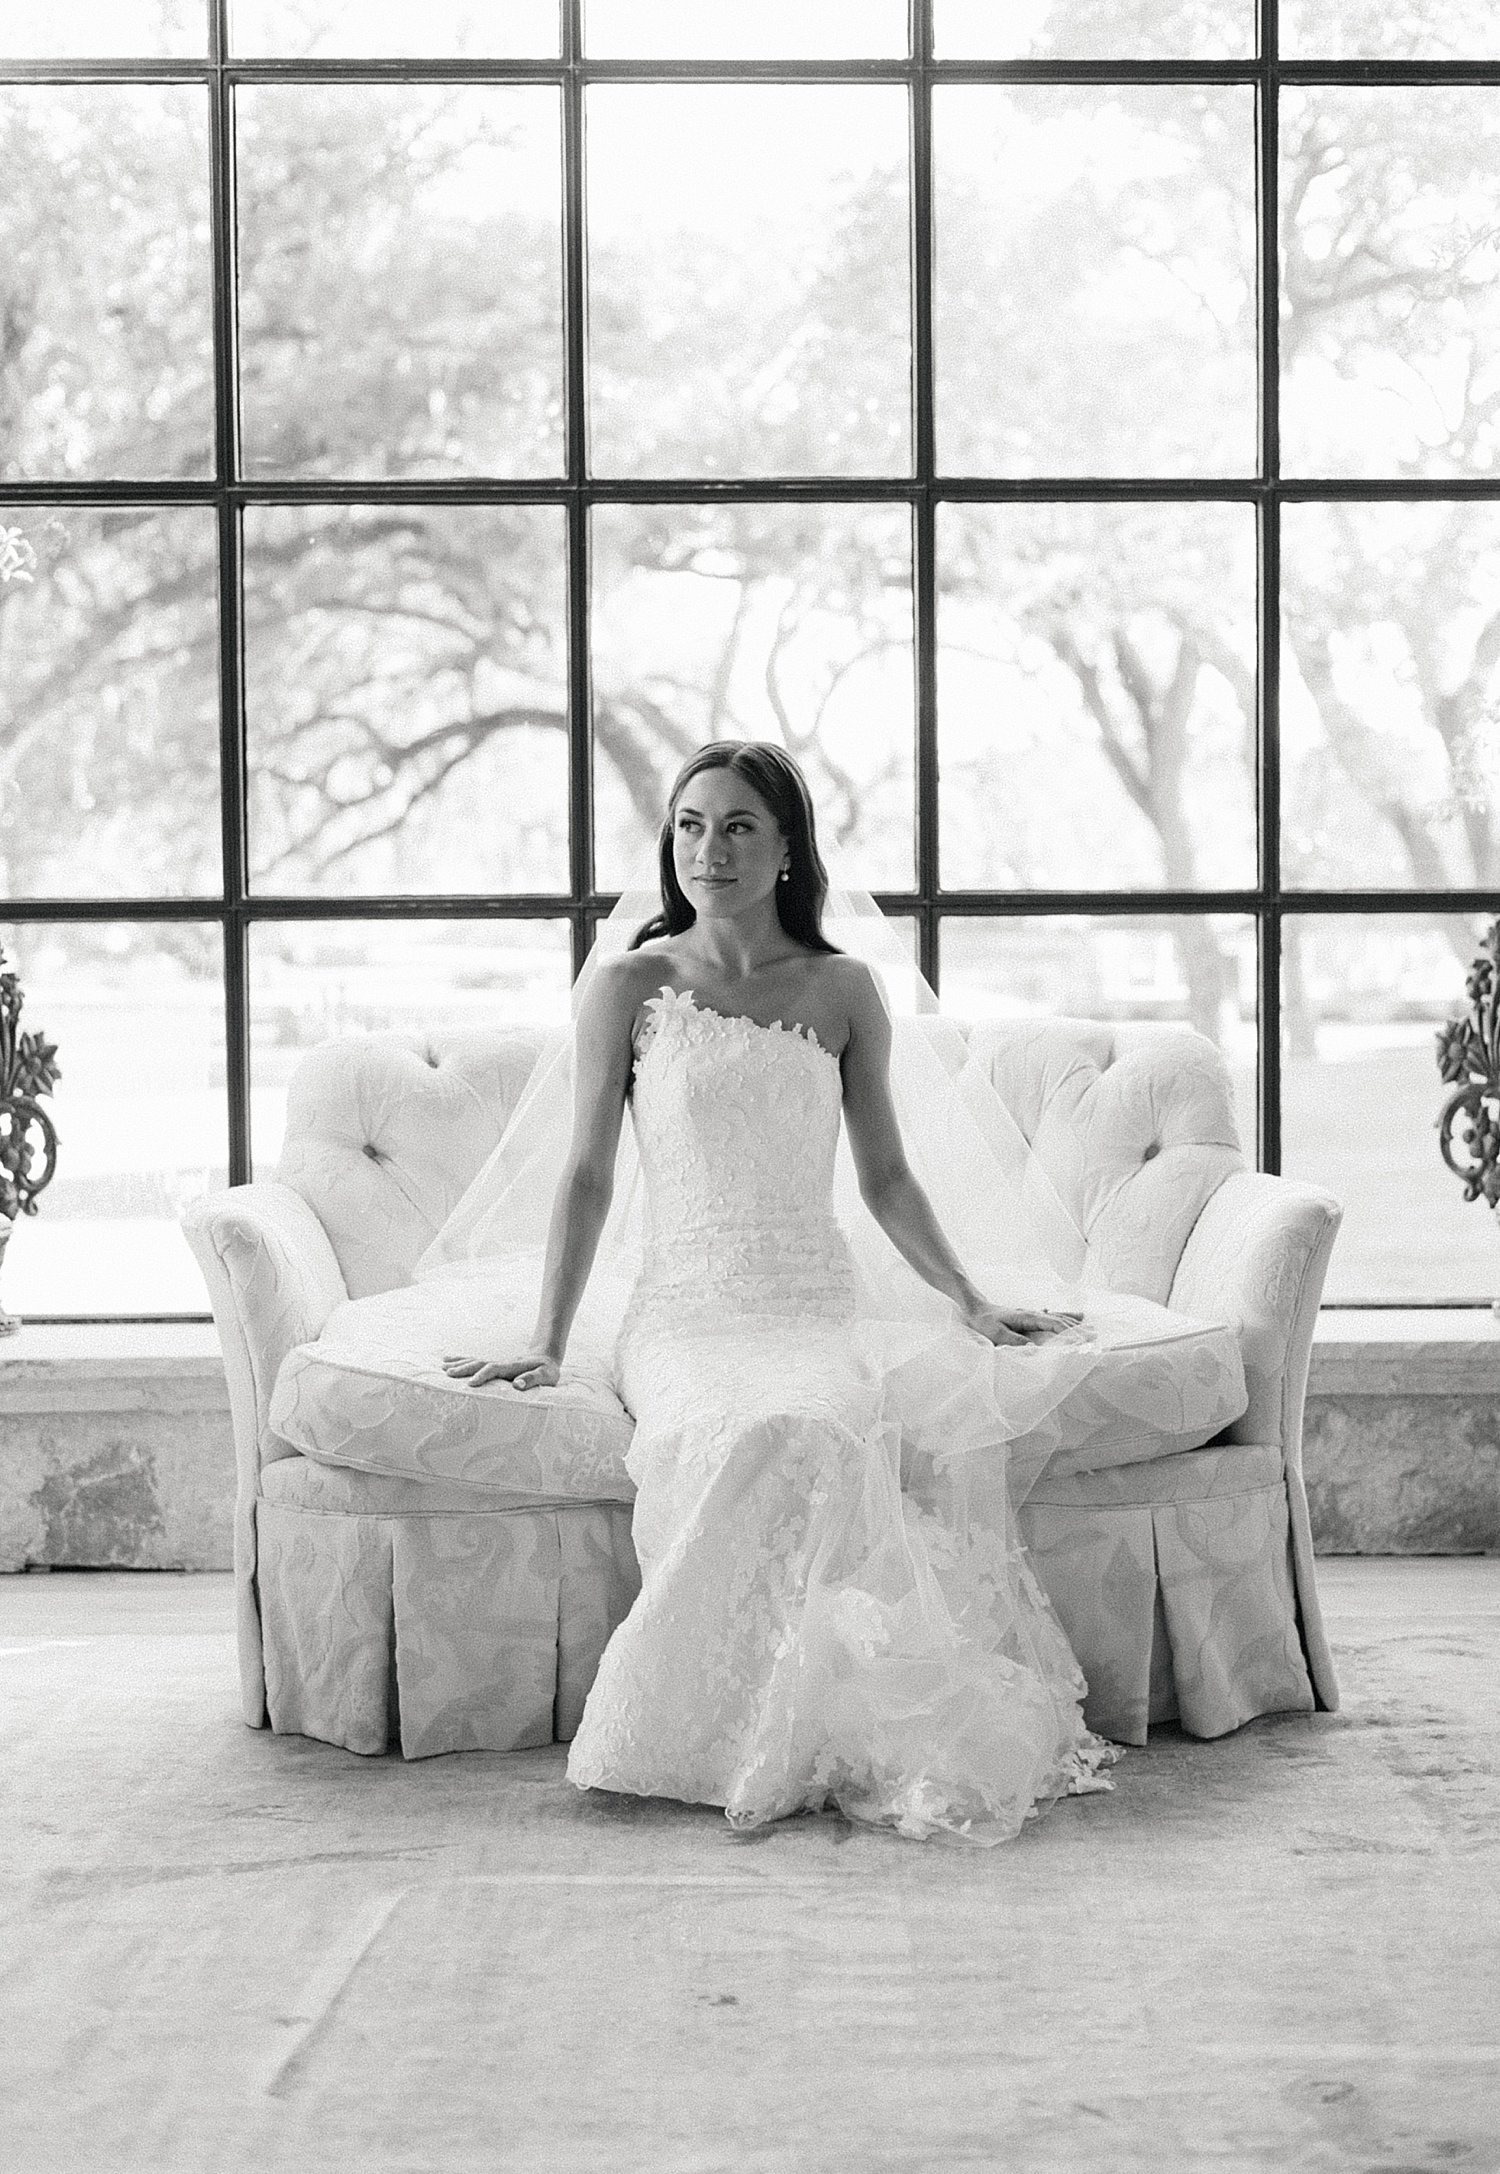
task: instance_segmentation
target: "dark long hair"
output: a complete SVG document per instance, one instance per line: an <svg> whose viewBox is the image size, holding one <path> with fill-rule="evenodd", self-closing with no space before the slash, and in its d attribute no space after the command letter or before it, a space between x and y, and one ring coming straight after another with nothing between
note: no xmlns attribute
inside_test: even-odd
<svg viewBox="0 0 1500 2174"><path fill-rule="evenodd" d="M691 778L707 770L726 768L745 779L769 809L789 845L789 876L774 887L781 928L791 939L814 951L835 954L840 950L823 935L821 917L830 883L817 845L813 805L806 781L795 759L775 743L723 740L703 744L683 765L672 786L659 839L658 858L663 909L638 929L628 948L633 949L654 938L682 933L696 923L696 910L682 890L675 874L674 847L675 814L680 796Z"/></svg>

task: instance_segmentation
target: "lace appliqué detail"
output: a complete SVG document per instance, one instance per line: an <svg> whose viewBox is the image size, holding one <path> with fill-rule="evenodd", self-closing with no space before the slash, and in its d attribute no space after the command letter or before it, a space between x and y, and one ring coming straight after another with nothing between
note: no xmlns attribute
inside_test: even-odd
<svg viewBox="0 0 1500 2174"><path fill-rule="evenodd" d="M634 1063L637 1070L657 1036L664 1017L674 1015L716 1022L721 1026L746 1027L758 1033L789 1034L806 1040L819 1054L838 1067L839 1058L823 1045L812 1028L801 1022L786 1023L781 1019L765 1024L744 1015L724 1014L698 1004L691 990L678 990L664 982L659 993L646 999L643 1007L649 1015L635 1047Z"/></svg>
<svg viewBox="0 0 1500 2174"><path fill-rule="evenodd" d="M839 1061L806 1029L716 1013L664 985L636 1063L632 1110L648 1204L642 1266L615 1347L620 1393L637 1420L626 1466L638 1489L633 1528L642 1592L607 1648L567 1762L575 1784L715 1804L740 1828L836 1803L848 1816L910 1835L989 1844L1014 1834L1042 1802L1101 1783L1097 1770L1112 1754L1083 1728L1078 1667L1021 1551L1005 1496L1003 1450L994 1442L988 1527L975 1528L951 1487L923 1506L902 1496L903 1423L891 1400L896 1361L856 1335L853 1257L830 1203L843 1100ZM907 1414L929 1399L954 1424L953 1382L907 1363L899 1377Z"/></svg>
<svg viewBox="0 0 1500 2174"><path fill-rule="evenodd" d="M665 988L648 1001L655 1024L645 1056L638 1060L632 1110L648 1204L642 1273L621 1325L620 1348L650 1329L672 1337L694 1324L717 1324L750 1317L849 1319L854 1303L853 1260L830 1203L842 1107L842 1081L838 1061L807 1031L704 1010L688 992Z"/></svg>

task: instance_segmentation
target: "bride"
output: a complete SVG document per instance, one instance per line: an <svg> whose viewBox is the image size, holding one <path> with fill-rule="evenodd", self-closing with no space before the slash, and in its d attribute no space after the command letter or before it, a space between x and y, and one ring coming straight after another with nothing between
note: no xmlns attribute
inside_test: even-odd
<svg viewBox="0 0 1500 2174"><path fill-rule="evenodd" d="M641 1592L607 1647L567 1761L574 1785L720 1805L737 1828L824 1807L916 1837L996 1843L1057 1795L1109 1786L1098 1770L1115 1754L1083 1727L1083 1678L1017 1539L1005 1482L1008 1450L1047 1444L1047 1420L1097 1355L1078 1313L996 1301L966 1271L911 1165L891 1088L893 1025L877 975L822 933L828 886L806 782L793 759L771 743L715 741L697 750L674 782L658 849L662 910L594 971L575 1023L573 1137L553 1198L535 1334L526 1350L445 1359L449 1376L529 1392L558 1384L569 1336L608 1223L627 1104L645 1190L645 1232L614 1349L618 1391L636 1423L629 1458ZM834 1204L841 1116L867 1221L863 1268Z"/></svg>

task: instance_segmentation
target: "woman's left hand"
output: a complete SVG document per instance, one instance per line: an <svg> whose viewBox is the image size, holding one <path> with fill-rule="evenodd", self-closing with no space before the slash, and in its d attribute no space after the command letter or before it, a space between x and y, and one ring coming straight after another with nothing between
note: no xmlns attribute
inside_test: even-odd
<svg viewBox="0 0 1500 2174"><path fill-rule="evenodd" d="M997 1306L982 1302L964 1311L964 1322L997 1346L1030 1345L1040 1343L1079 1324L1084 1316L1077 1312L1036 1310Z"/></svg>

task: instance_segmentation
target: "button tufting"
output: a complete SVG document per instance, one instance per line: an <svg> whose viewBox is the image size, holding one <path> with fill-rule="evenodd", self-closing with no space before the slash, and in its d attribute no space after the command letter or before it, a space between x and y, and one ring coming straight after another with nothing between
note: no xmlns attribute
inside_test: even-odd
<svg viewBox="0 0 1500 2174"><path fill-rule="evenodd" d="M438 1068L440 1060L437 1054L430 1049L424 1052L424 1060L431 1068Z"/></svg>
<svg viewBox="0 0 1500 2174"><path fill-rule="evenodd" d="M377 1162L382 1160L381 1153L373 1143L366 1143L361 1151L370 1160Z"/></svg>
<svg viewBox="0 0 1500 2174"><path fill-rule="evenodd" d="M1160 1152L1160 1143L1152 1142L1145 1147L1142 1154L1143 1163L1154 1159Z"/></svg>

